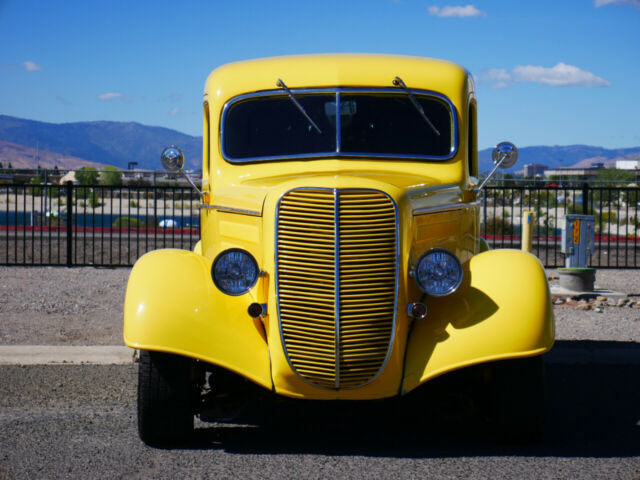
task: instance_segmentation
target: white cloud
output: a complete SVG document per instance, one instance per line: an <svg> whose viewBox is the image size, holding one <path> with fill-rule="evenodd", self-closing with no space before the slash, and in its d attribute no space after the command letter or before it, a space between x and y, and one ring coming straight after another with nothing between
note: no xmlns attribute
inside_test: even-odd
<svg viewBox="0 0 640 480"><path fill-rule="evenodd" d="M608 86L612 84L609 81L594 74L574 66L559 62L558 64L550 68L539 66L527 65L525 66L519 65L515 67L510 71L503 69L491 69L485 72L482 78L492 83L494 88L503 88L516 83L537 83L552 86L586 86L590 87L599 86Z"/></svg>
<svg viewBox="0 0 640 480"><path fill-rule="evenodd" d="M442 7L434 6L429 6L428 10L431 15L439 17L455 17L459 18L464 17L471 17L486 16L486 13L477 9L474 5L467 5L465 6L446 6Z"/></svg>
<svg viewBox="0 0 640 480"><path fill-rule="evenodd" d="M22 65L26 71L37 71L41 70L41 67L34 62L30 60L28 60L24 62L23 61Z"/></svg>
<svg viewBox="0 0 640 480"><path fill-rule="evenodd" d="M124 99L124 95L122 93L116 92L108 92L98 95L98 99L102 101L107 101L119 99Z"/></svg>
<svg viewBox="0 0 640 480"><path fill-rule="evenodd" d="M181 109L177 107L176 107L171 110L170 110L169 114L172 116L174 116L178 115L181 111Z"/></svg>
<svg viewBox="0 0 640 480"><path fill-rule="evenodd" d="M494 88L503 88L510 85L512 83L511 74L504 69L489 69L481 78L489 81L493 83Z"/></svg>
<svg viewBox="0 0 640 480"><path fill-rule="evenodd" d="M640 0L594 0L595 7L600 7L614 4L631 6L640 9Z"/></svg>

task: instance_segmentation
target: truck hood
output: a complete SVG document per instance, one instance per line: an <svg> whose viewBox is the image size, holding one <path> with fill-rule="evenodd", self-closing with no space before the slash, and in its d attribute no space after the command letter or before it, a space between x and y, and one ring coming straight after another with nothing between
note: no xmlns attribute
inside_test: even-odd
<svg viewBox="0 0 640 480"><path fill-rule="evenodd" d="M422 208L444 203L456 203L461 201L461 187L457 184L444 184L432 177L417 175L411 175L389 171L354 171L326 172L327 171L299 174L291 174L244 180L238 184L216 187L211 200L211 205L222 210L242 211L256 215L261 215L266 197L270 193L276 191L284 192L294 188L305 187L342 188L371 188L385 191L400 201L400 197L406 197L412 208Z"/></svg>

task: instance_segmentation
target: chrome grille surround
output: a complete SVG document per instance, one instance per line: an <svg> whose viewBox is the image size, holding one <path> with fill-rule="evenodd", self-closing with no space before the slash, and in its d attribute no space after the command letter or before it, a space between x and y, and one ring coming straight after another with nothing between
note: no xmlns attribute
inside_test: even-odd
<svg viewBox="0 0 640 480"><path fill-rule="evenodd" d="M305 187L288 191L279 199L276 216L276 290L279 322L282 345L290 367L303 380L318 387L335 390L361 387L375 380L387 363L393 344L395 329L399 264L398 208L391 197L382 191L370 189L333 189Z"/></svg>

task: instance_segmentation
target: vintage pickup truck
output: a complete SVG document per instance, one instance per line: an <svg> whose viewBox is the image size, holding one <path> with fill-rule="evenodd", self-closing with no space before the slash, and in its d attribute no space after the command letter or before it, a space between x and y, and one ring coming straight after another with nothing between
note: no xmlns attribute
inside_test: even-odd
<svg viewBox="0 0 640 480"><path fill-rule="evenodd" d="M457 64L433 59L382 55L312 55L261 59L224 65L211 72L205 84L201 213L201 240L192 251L165 249L149 252L138 260L129 277L124 310L124 338L127 345L140 351L138 405L138 423L141 440L153 445L187 440L194 430L194 415L242 402L248 383L270 395L315 400L371 400L405 396L436 377L474 372L467 381L477 383L477 402L493 430L505 438L528 438L540 433L544 410L543 355L554 343L554 319L545 272L535 256L519 250L489 250L479 235L479 199L476 98L472 76ZM494 150L495 166L511 166L517 158L517 148L505 141ZM171 172L182 172L185 156L173 145L162 153L162 162Z"/></svg>

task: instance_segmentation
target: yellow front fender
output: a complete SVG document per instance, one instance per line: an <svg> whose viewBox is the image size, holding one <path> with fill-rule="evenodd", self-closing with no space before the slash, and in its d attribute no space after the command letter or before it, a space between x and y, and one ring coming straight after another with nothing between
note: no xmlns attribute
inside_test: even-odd
<svg viewBox="0 0 640 480"><path fill-rule="evenodd" d="M269 357L263 325L249 317L247 310L248 305L255 301L251 293L239 296L228 296L219 291L213 283L210 274L212 261L196 253L174 249L163 249L147 253L137 261L130 275L126 293L124 313L124 342L132 348L165 351L203 360L223 367L242 375L271 390Z"/></svg>
<svg viewBox="0 0 640 480"><path fill-rule="evenodd" d="M450 296L438 298L432 297L427 300L428 313L426 318L414 322L408 341L402 392L406 393L432 378L452 370L488 361L538 355L548 351L554 343L554 318L546 275L538 259L531 254L517 250L489 250L473 257L467 265L464 281L459 290Z"/></svg>

